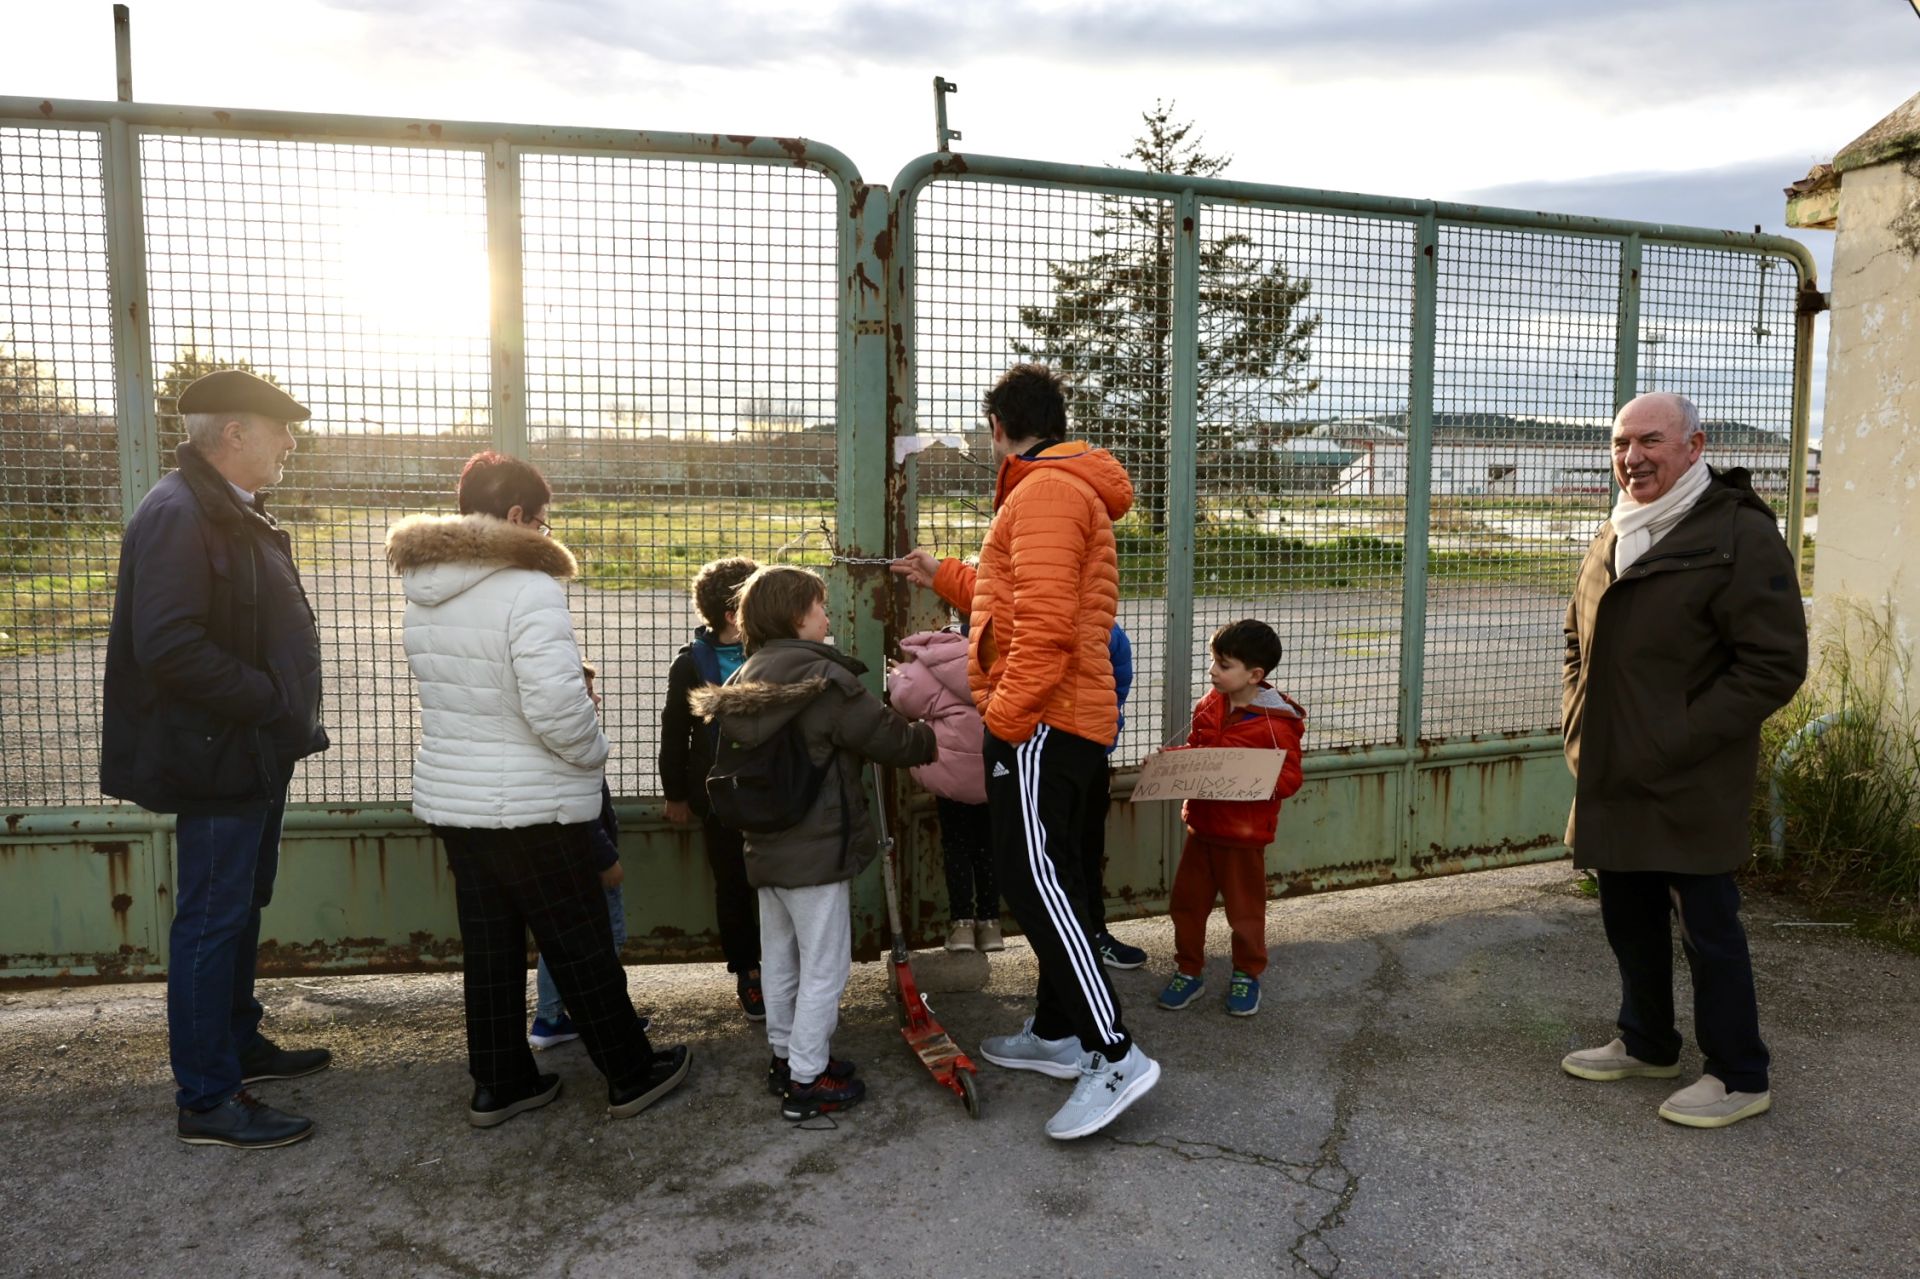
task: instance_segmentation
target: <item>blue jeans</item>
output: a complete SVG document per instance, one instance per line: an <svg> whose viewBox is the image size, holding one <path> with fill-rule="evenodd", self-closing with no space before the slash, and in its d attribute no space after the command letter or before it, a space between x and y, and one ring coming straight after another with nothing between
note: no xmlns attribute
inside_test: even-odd
<svg viewBox="0 0 1920 1279"><path fill-rule="evenodd" d="M556 1022L564 1013L563 1000L542 956L537 965L536 980L537 1002L535 1017L551 1023ZM616 887L606 890L615 952L617 956L627 936L622 887Z"/></svg>
<svg viewBox="0 0 1920 1279"><path fill-rule="evenodd" d="M270 901L277 870L285 793L268 807L241 816L179 817L176 832L175 911L170 932L167 1005L170 1060L178 1088L176 1098L179 1108L201 1112L221 1103L241 1088L240 1054L257 1040L263 1009L253 995L261 912Z"/></svg>

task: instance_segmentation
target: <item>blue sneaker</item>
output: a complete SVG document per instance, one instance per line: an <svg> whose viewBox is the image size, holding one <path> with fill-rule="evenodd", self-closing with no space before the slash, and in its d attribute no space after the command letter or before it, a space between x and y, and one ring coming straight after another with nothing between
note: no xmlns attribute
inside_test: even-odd
<svg viewBox="0 0 1920 1279"><path fill-rule="evenodd" d="M581 1037L564 1010L557 1019L550 1021L541 1017L535 1017L528 1034L529 1045L536 1050L546 1050Z"/></svg>
<svg viewBox="0 0 1920 1279"><path fill-rule="evenodd" d="M1159 997L1159 1006L1164 1009L1175 1010L1183 1009L1195 1000L1204 991L1204 979L1200 976L1192 976L1176 972Z"/></svg>
<svg viewBox="0 0 1920 1279"><path fill-rule="evenodd" d="M1248 1017L1256 1014L1260 1004L1260 982L1257 978L1235 969L1232 974L1226 1001L1226 1010L1231 1016Z"/></svg>

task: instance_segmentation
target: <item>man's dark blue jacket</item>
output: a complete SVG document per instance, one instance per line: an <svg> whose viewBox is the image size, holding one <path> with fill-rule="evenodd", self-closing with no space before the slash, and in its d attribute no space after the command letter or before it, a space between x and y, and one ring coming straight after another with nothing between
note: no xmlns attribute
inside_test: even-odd
<svg viewBox="0 0 1920 1279"><path fill-rule="evenodd" d="M105 793L154 811L204 815L253 811L281 797L296 761L330 745L320 721L321 683L319 634L292 556L290 540L257 499L250 507L189 442L178 449L179 468L162 479L141 502L123 537L104 679L101 787Z"/></svg>

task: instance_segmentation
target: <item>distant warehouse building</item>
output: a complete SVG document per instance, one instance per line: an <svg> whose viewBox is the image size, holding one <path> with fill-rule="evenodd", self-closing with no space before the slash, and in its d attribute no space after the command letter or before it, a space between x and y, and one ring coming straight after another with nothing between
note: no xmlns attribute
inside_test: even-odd
<svg viewBox="0 0 1920 1279"><path fill-rule="evenodd" d="M1610 490L1606 422L1520 417L1486 413L1435 413L1430 488L1435 495L1509 497L1604 495ZM1283 456L1295 492L1308 488L1357 497L1404 496L1408 477L1407 414L1389 413L1304 424L1274 446ZM1791 484L1791 452L1786 435L1724 418L1706 422L1714 467L1745 467L1761 493L1784 494ZM1807 490L1817 491L1818 448L1808 452ZM1312 477L1320 484L1301 483Z"/></svg>

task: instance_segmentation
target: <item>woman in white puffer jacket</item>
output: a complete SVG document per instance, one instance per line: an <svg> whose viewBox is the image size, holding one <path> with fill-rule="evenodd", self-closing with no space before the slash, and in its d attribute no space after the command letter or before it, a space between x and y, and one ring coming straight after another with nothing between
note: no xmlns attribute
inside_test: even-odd
<svg viewBox="0 0 1920 1279"><path fill-rule="evenodd" d="M591 827L600 817L604 763L610 750L587 687L562 583L578 571L573 554L547 534L551 488L532 464L488 450L467 461L457 489L459 516L408 516L390 529L386 551L406 594L405 648L420 691L423 731L415 762L413 811L441 837L453 872L463 946L469 1070L476 1084L468 1119L487 1128L556 1098L559 1076L539 1073L525 1035L526 935L529 928L596 1067L608 1078L610 1115L633 1115L679 1085L688 1070L687 1048L654 1051L629 999L590 842Z"/></svg>

